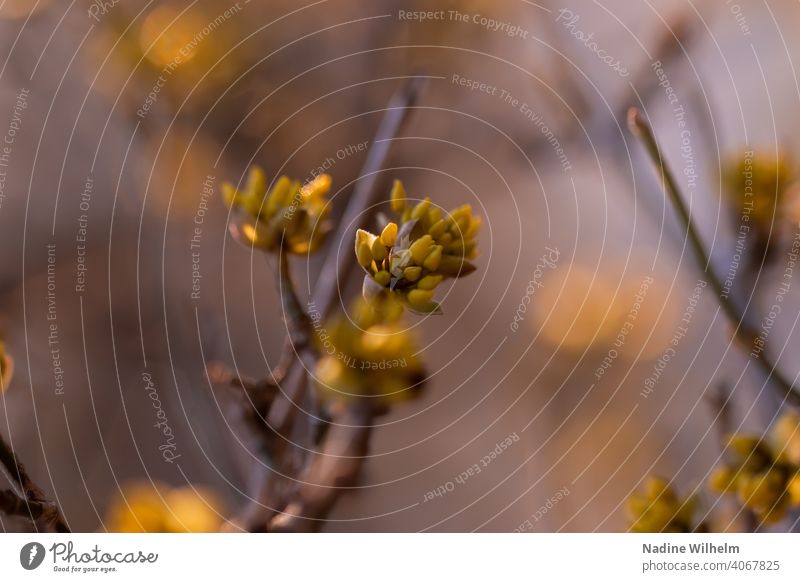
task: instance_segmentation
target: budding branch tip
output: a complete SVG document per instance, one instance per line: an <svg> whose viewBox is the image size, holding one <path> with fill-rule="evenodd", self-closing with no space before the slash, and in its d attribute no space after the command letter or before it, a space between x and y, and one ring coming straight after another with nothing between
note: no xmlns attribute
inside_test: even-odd
<svg viewBox="0 0 800 582"><path fill-rule="evenodd" d="M628 110L627 117L628 126L632 134L637 137L641 137L643 129L646 127L646 123L640 111L636 107L632 107Z"/></svg>

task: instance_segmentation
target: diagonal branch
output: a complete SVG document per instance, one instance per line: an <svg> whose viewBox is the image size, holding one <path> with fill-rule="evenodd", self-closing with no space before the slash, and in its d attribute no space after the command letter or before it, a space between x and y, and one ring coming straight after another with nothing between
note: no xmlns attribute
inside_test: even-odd
<svg viewBox="0 0 800 582"><path fill-rule="evenodd" d="M323 320L329 316L339 295L339 280L346 280L356 265L354 253L342 252L338 242L353 239L358 223L369 221L376 211L376 203L382 192L378 189L380 172L384 167L395 138L401 131L427 83L427 77L421 75L410 78L393 96L387 106L350 199L336 230L329 240L334 241L329 246L312 295L312 301L319 316ZM299 369L295 358L286 369L286 398L276 403L269 420L270 424L277 426L283 423L287 415L291 415L299 398L299 388L303 372Z"/></svg>
<svg viewBox="0 0 800 582"><path fill-rule="evenodd" d="M402 129L428 78L420 75L410 78L392 98L387 107L349 202L335 234L331 237L326 257L316 283L312 299L319 316L323 319L329 315L338 296L340 278L346 278L353 268L355 262L352 253L342 253L338 243L350 237L358 219L368 220L374 213L374 205L380 194L378 186L380 172L384 168L393 141ZM272 446L277 441L286 442L286 438L293 430L297 413L297 402L302 399L309 378L304 368L298 364L302 360L306 369L311 369L313 327L297 297L286 284L281 283L281 300L290 328L289 352L294 352L299 356L282 362L278 383L281 387L280 393L270 404L265 425L260 427L260 433ZM240 520L241 526L250 531L263 531L276 512L282 509L286 502L279 481L283 481L273 469L277 457L273 456L271 462L254 469L251 503L245 508ZM359 436L348 439L352 444L344 448L365 449L369 431L366 427ZM286 256L281 256L279 266L282 281L291 282ZM336 443L348 442L339 438L337 430ZM317 460L311 460L314 467L318 467ZM328 447L334 441L326 441ZM281 454L272 448L275 455Z"/></svg>
<svg viewBox="0 0 800 582"><path fill-rule="evenodd" d="M753 342L758 336L758 331L747 323L744 316L732 302L724 300L724 286L711 265L710 255L706 249L680 191L673 174L665 162L651 127L637 108L630 108L628 115L628 124L632 133L641 140L659 174L665 189L685 229L691 249L715 292L719 305L732 324L735 336L748 350L752 348ZM787 378L763 351L756 359L756 363L780 391L795 405L800 405L800 393L794 387L794 383Z"/></svg>
<svg viewBox="0 0 800 582"><path fill-rule="evenodd" d="M46 519L53 516L57 511L55 504L51 502L29 501L19 496L12 490L2 490L0 493L0 512L13 516L25 517L33 520Z"/></svg>
<svg viewBox="0 0 800 582"><path fill-rule="evenodd" d="M268 527L269 532L309 532L318 531L325 523L325 519L342 493L355 484L367 454L372 428L374 411L368 403L346 406L335 419L335 424L330 428L321 451L316 453L306 467L288 505L282 513L273 518Z"/></svg>
<svg viewBox="0 0 800 582"><path fill-rule="evenodd" d="M21 497L11 491L4 491L0 493L0 511L4 511L10 514L26 516L33 521L42 520L49 531L56 532L69 532L69 529L57 506L47 499L43 491L30 477L25 468L4 438L0 434L0 463L12 481L25 496Z"/></svg>

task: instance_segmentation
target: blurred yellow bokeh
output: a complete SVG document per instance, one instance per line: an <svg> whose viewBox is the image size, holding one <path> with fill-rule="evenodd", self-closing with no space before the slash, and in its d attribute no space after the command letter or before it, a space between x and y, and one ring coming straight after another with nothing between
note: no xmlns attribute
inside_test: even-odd
<svg viewBox="0 0 800 582"><path fill-rule="evenodd" d="M125 486L110 505L104 525L110 532L125 533L200 533L217 531L222 521L223 507L218 497L212 490L199 486L186 486L174 488L162 483L136 482Z"/></svg>
<svg viewBox="0 0 800 582"><path fill-rule="evenodd" d="M199 44L195 38L204 27L204 23L197 17L187 11L182 14L175 8L168 6L161 6L152 11L146 18L141 28L140 35L140 43L142 51L152 63L159 67L178 66L192 60L196 55Z"/></svg>
<svg viewBox="0 0 800 582"><path fill-rule="evenodd" d="M622 357L654 358L668 343L673 331L670 322L674 322L678 310L668 296L671 280L647 273L645 269L629 269L624 274L573 263L568 268L558 269L549 275L546 282L533 298L533 313L532 324L545 340L554 345L573 351L616 347Z"/></svg>

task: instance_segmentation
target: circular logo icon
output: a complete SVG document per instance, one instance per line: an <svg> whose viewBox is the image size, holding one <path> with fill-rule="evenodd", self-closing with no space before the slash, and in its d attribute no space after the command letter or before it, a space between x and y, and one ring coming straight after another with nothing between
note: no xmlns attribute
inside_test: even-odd
<svg viewBox="0 0 800 582"><path fill-rule="evenodd" d="M43 545L37 542L30 542L23 546L20 552L20 562L23 568L27 570L33 570L40 566L44 559L46 551Z"/></svg>

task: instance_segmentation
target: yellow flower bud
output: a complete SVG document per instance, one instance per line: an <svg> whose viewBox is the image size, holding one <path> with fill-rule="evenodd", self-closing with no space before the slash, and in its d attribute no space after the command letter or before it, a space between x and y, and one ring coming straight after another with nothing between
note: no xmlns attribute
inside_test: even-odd
<svg viewBox="0 0 800 582"><path fill-rule="evenodd" d="M417 289L428 290L433 290L440 284L443 279L442 275L427 275L420 280L417 284Z"/></svg>
<svg viewBox="0 0 800 582"><path fill-rule="evenodd" d="M755 510L767 510L777 503L783 493L785 485L783 478L778 472L773 470L765 473L747 474L740 477L739 498L742 504Z"/></svg>
<svg viewBox="0 0 800 582"><path fill-rule="evenodd" d="M372 245L376 237L365 230L359 229L356 234L355 247L355 251L359 265L366 269L370 268L373 260L372 253Z"/></svg>
<svg viewBox="0 0 800 582"><path fill-rule="evenodd" d="M414 289L408 293L408 301L411 306L417 308L423 308L428 306L432 299L433 295L433 291Z"/></svg>
<svg viewBox="0 0 800 582"><path fill-rule="evenodd" d="M420 277L422 272L422 268L418 266L411 266L413 267L408 267L404 269L403 274L403 278L410 282L416 282Z"/></svg>
<svg viewBox="0 0 800 582"><path fill-rule="evenodd" d="M311 198L319 198L325 196L330 190L332 179L330 175L326 174L321 174L303 186L301 191L304 196Z"/></svg>
<svg viewBox="0 0 800 582"><path fill-rule="evenodd" d="M431 204L431 201L429 197L426 197L425 199L417 204L412 211L411 215L411 219L421 220L425 216L426 216Z"/></svg>
<svg viewBox="0 0 800 582"><path fill-rule="evenodd" d="M380 285L385 287L389 285L391 278L391 274L387 271L384 270L377 272L374 276L375 281Z"/></svg>
<svg viewBox="0 0 800 582"><path fill-rule="evenodd" d="M357 259L359 264L364 268L370 268L373 261L370 246L366 243L361 243L357 249Z"/></svg>
<svg viewBox="0 0 800 582"><path fill-rule="evenodd" d="M442 257L442 246L435 246L425 259L423 263L424 268L430 271L435 271L439 267Z"/></svg>
<svg viewBox="0 0 800 582"><path fill-rule="evenodd" d="M237 192L235 188L231 183L226 182L222 184L223 201L226 207L230 208L236 202L237 198Z"/></svg>
<svg viewBox="0 0 800 582"><path fill-rule="evenodd" d="M482 221L481 217L477 216L473 216L471 219L470 224L466 231L464 235L465 239L472 239L476 237L479 231Z"/></svg>
<svg viewBox="0 0 800 582"><path fill-rule="evenodd" d="M394 212L400 212L404 210L406 206L406 201L407 195L402 183L400 180L394 180L393 187L391 193L391 207Z"/></svg>
<svg viewBox="0 0 800 582"><path fill-rule="evenodd" d="M381 241L385 246L390 247L395 246L398 231L398 227L396 223L390 221L383 230L380 236Z"/></svg>
<svg viewBox="0 0 800 582"><path fill-rule="evenodd" d="M472 214L472 209L470 204L465 204L458 208L453 211L450 215L453 221L458 224L459 220L465 219L469 220Z"/></svg>
<svg viewBox="0 0 800 582"><path fill-rule="evenodd" d="M426 257L433 243L431 235L424 235L413 243L409 249L411 254L412 259L416 264L421 265Z"/></svg>
<svg viewBox="0 0 800 582"><path fill-rule="evenodd" d="M264 172L259 166L252 166L249 172L245 188L247 193L250 195L255 196L260 198L267 189L267 180Z"/></svg>
<svg viewBox="0 0 800 582"><path fill-rule="evenodd" d="M379 263L388 257L388 251L386 247L380 238L376 238L373 243L371 247L371 252L374 259L377 263Z"/></svg>
<svg viewBox="0 0 800 582"><path fill-rule="evenodd" d="M428 232L434 239L438 239L442 235L444 234L447 227L447 225L444 219L439 219L433 223Z"/></svg>
<svg viewBox="0 0 800 582"><path fill-rule="evenodd" d="M286 205L292 194L292 182L287 176L281 176L273 187L268 196L265 208L266 215L271 216L275 215L279 209Z"/></svg>
<svg viewBox="0 0 800 582"><path fill-rule="evenodd" d="M735 485L736 471L728 467L723 466L715 468L709 478L709 486L711 490L720 493L726 493Z"/></svg>

